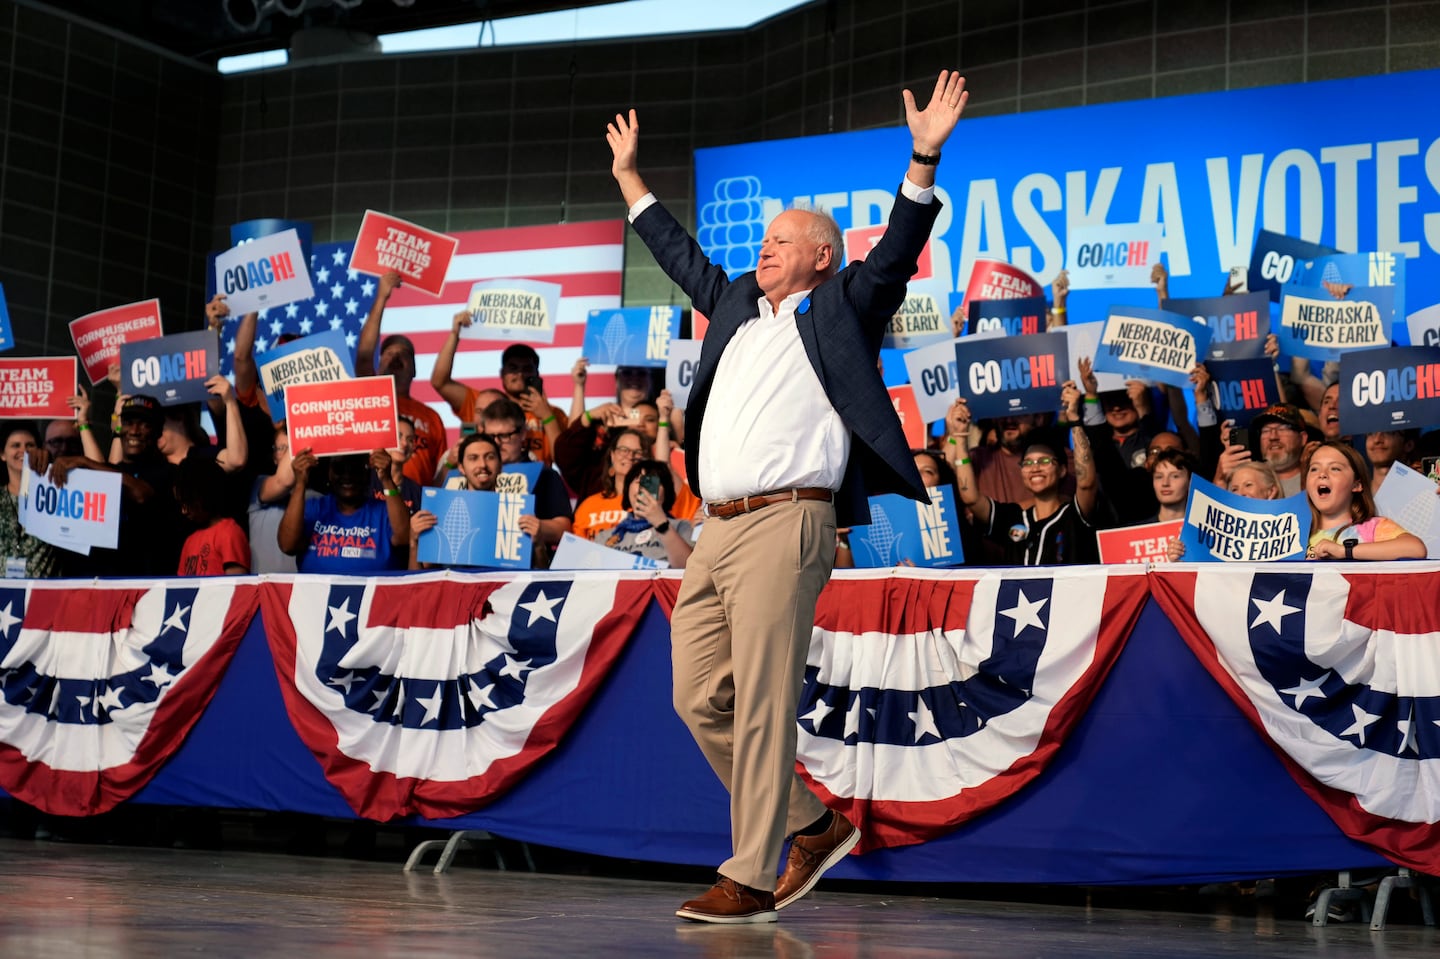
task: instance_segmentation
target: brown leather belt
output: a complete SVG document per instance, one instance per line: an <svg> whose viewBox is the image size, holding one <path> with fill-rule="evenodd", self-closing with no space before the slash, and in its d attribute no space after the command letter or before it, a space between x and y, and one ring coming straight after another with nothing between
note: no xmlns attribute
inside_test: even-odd
<svg viewBox="0 0 1440 959"><path fill-rule="evenodd" d="M755 494L744 497L707 504L706 512L709 517L728 519L758 510L766 506L785 502L812 501L834 501L834 492L828 488L800 487Z"/></svg>

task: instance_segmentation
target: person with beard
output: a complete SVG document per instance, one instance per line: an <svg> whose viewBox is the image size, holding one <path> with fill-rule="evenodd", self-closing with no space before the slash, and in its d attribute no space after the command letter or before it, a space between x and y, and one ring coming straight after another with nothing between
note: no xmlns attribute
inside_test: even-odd
<svg viewBox="0 0 1440 959"><path fill-rule="evenodd" d="M1100 502L1099 483L1088 438L1080 420L1080 391L1073 381L1067 381L1062 390L1062 404L1074 447L1075 493L1068 497L1061 488L1067 472L1061 443L1028 439L1019 465L1034 504L1025 508L1018 503L993 500L980 490L968 448L970 413L963 397L954 419L962 449L956 463L956 482L960 497L983 534L1004 548L1007 565L1028 566L1098 563L1098 548L1094 535Z"/></svg>
<svg viewBox="0 0 1440 959"><path fill-rule="evenodd" d="M401 275L392 271L380 276L374 301L359 335L355 363L357 376L388 375L394 377L398 413L410 417L416 427L416 452L405 465L404 474L420 485L433 484L437 468L446 449L446 434L444 425L438 413L426 404L409 396L416 373L415 346L407 336L392 334L379 343L378 372L375 357L376 345L380 338L381 320L386 305L395 288L401 285Z"/></svg>
<svg viewBox="0 0 1440 959"><path fill-rule="evenodd" d="M502 469L502 443L485 433L474 433L466 436L458 443L456 454L459 464L458 468L464 483L463 490L493 493L497 489L498 479ZM414 570L429 567L429 563L421 563L418 559L419 539L421 534L435 527L439 518L430 510L420 509L410 518L409 569ZM532 567L539 567L548 561L550 553L532 538Z"/></svg>
<svg viewBox="0 0 1440 959"><path fill-rule="evenodd" d="M1281 498L1299 493L1304 486L1301 465L1309 434L1309 429L1299 409L1291 404L1276 404L1253 418L1250 427L1251 432L1258 440L1260 455L1273 469L1281 482Z"/></svg>
<svg viewBox="0 0 1440 959"><path fill-rule="evenodd" d="M94 547L88 556L74 556L72 572L85 575L172 575L178 567L181 546L190 529L184 524L174 493L175 468L158 448L165 415L157 399L140 393L123 398L118 415L120 426L119 460L114 465L82 456L59 457L51 467L51 480L58 486L63 486L71 469L90 469L122 473L122 496L117 549Z"/></svg>
<svg viewBox="0 0 1440 959"><path fill-rule="evenodd" d="M390 454L381 448L369 454L353 454L331 457L328 466L330 494L311 499L305 496L318 458L307 448L293 458L294 485L277 533L278 544L286 554L296 557L298 570L305 573L363 574L392 568L393 550L410 542L410 517L398 489L386 488L383 504L370 496L370 472L389 483L391 474Z"/></svg>
<svg viewBox="0 0 1440 959"><path fill-rule="evenodd" d="M80 432L75 419L53 419L46 424L44 432L44 444L47 454L51 457L84 455L84 451ZM90 430L89 424L85 423L85 429Z"/></svg>
<svg viewBox="0 0 1440 959"><path fill-rule="evenodd" d="M537 547L537 557L546 557L539 567L548 566L548 554L558 545L563 535L573 530L573 513L563 479L552 469L544 466L540 471L532 490L535 513L522 515L519 519L520 528L533 539ZM525 430L525 413L519 405L508 399L501 399L492 404L481 413L483 431L498 444L503 465L529 462Z"/></svg>

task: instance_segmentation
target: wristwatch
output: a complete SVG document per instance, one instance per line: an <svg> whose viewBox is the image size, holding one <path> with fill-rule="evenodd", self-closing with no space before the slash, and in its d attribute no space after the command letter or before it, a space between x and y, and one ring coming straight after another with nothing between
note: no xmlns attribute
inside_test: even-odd
<svg viewBox="0 0 1440 959"><path fill-rule="evenodd" d="M666 533L670 530L670 523L668 519L657 525L654 526L656 533L662 535Z"/></svg>
<svg viewBox="0 0 1440 959"><path fill-rule="evenodd" d="M1354 553L1354 548L1359 544L1359 540L1354 538L1344 540L1342 544L1345 550L1345 559L1352 562L1355 558Z"/></svg>

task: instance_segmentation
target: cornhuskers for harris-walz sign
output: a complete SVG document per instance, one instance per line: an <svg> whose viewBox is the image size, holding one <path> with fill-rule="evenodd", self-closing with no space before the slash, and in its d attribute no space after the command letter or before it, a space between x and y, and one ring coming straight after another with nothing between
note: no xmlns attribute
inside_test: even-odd
<svg viewBox="0 0 1440 959"><path fill-rule="evenodd" d="M125 343L160 337L162 333L160 303L157 298L90 313L71 322L69 328L77 354L92 384L97 384L107 377L109 364L118 361L120 346Z"/></svg>
<svg viewBox="0 0 1440 959"><path fill-rule="evenodd" d="M214 330L202 330L125 344L120 348L121 392L129 394L153 395L163 406L205 401L209 395L205 382L219 372L218 351L218 336Z"/></svg>
<svg viewBox="0 0 1440 959"><path fill-rule="evenodd" d="M394 449L398 444L394 379L390 376L361 378L328 383L296 384L286 388L284 409L291 447L296 452L307 449L319 456L369 452L378 449Z"/></svg>
<svg viewBox="0 0 1440 959"><path fill-rule="evenodd" d="M1185 548L1182 558L1184 562L1256 562L1302 559L1307 548L1310 532L1310 509L1306 495L1302 492L1282 500L1258 500L1230 493L1196 476L1192 476L1184 523L1180 536Z"/></svg>
<svg viewBox="0 0 1440 959"><path fill-rule="evenodd" d="M1094 361L1095 370L1124 374L1133 378L1154 380L1182 388L1188 387L1191 371L1205 356L1211 336L1209 327L1196 323L1188 317L1167 311L1126 307L1112 307L1101 334L1100 346Z"/></svg>
<svg viewBox="0 0 1440 959"><path fill-rule="evenodd" d="M1024 336L975 338L964 337L954 342L958 393L966 398L973 416L985 418L1054 411L1058 408L1061 389L1069 368L1067 338L1062 331ZM929 418L922 407L921 415Z"/></svg>
<svg viewBox="0 0 1440 959"><path fill-rule="evenodd" d="M1340 358L1339 416L1342 430L1350 434L1400 430L1418 427L1429 427L1440 422L1440 347L1421 346L1348 352Z"/></svg>
<svg viewBox="0 0 1440 959"><path fill-rule="evenodd" d="M1206 358L1210 360L1234 360L1264 356L1264 342L1270 332L1269 298L1264 292L1215 297L1180 299L1167 299L1160 304L1163 310L1188 316L1198 323L1204 323L1210 330L1211 336Z"/></svg>
<svg viewBox="0 0 1440 959"><path fill-rule="evenodd" d="M215 291L224 295L232 314L241 315L312 298L314 291L298 232L292 228L244 242L215 257Z"/></svg>

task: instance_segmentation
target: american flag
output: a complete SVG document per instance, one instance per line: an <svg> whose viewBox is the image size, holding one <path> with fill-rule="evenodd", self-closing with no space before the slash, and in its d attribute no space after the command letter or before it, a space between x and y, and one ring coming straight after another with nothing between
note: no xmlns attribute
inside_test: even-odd
<svg viewBox="0 0 1440 959"><path fill-rule="evenodd" d="M1151 573L1153 596L1202 664L1261 735L1272 745L1296 781L1348 836L1371 846L1397 863L1431 874L1440 873L1440 624L1439 567L1432 563L1372 563L1364 564L1308 564L1302 571L1286 565L1188 569L1159 567Z"/></svg>
<svg viewBox="0 0 1440 959"><path fill-rule="evenodd" d="M653 594L647 574L594 574L576 580L542 575L502 576L445 572L396 580L343 577L304 577L262 583L261 604L287 710L300 737L321 762L327 778L361 816L382 821L412 813L440 819L476 810L518 781L565 736L628 643Z"/></svg>
<svg viewBox="0 0 1440 959"><path fill-rule="evenodd" d="M437 355L450 331L454 314L465 307L474 282L492 279L538 279L562 285L554 340L551 344L535 343L549 400L568 413L571 391L570 369L580 355L589 311L621 306L625 221L610 221L458 232L459 245L440 298L402 286L391 297L382 321L381 334L403 333L416 344L417 374L411 396L433 407L452 431L460 422L428 382ZM261 312L254 351L259 359L284 334L303 336L329 329L343 331L352 350L377 292L377 277L348 269L353 241L313 245L310 270L316 294L312 299ZM461 339L452 371L453 378L476 389L500 388L500 355L510 341ZM614 371L596 370L589 375L586 390L590 406L614 399ZM222 373L230 374L238 319L231 316L221 333Z"/></svg>
<svg viewBox="0 0 1440 959"><path fill-rule="evenodd" d="M229 577L175 580L165 585L114 580L86 587L83 602L75 603L73 586L36 582L0 587L0 788L51 815L86 816L102 813L140 791L181 744L204 711L258 607L258 586Z"/></svg>

